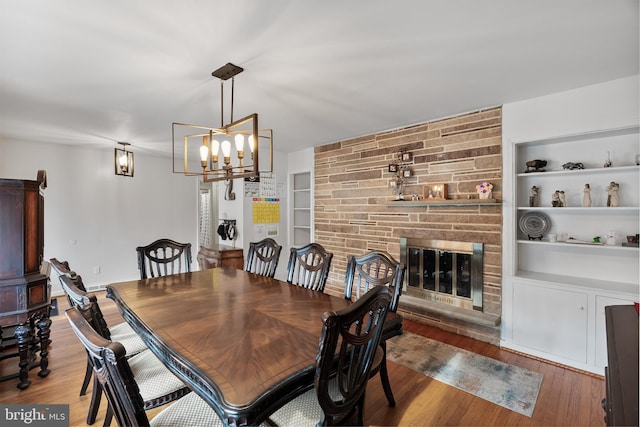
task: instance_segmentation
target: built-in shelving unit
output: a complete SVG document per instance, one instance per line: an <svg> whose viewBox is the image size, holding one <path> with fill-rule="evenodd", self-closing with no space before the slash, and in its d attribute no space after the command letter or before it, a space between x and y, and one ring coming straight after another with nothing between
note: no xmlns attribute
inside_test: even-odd
<svg viewBox="0 0 640 427"><path fill-rule="evenodd" d="M312 241L312 197L311 176L311 172L302 172L300 173L295 173L291 175L292 187L292 209L291 222L292 226L291 241L292 246L297 247L306 245Z"/></svg>
<svg viewBox="0 0 640 427"><path fill-rule="evenodd" d="M506 152L513 164L513 171L505 170L505 179L513 179L513 194L507 195L512 201L503 213L511 218L504 232L507 240L505 249L509 255L503 282L508 311L503 329L503 346L603 375L606 362L606 341L604 323L604 307L608 305L629 304L638 299L640 249L621 245L628 235L637 235L640 227L640 167L634 163L640 148L639 127L633 127L527 141L512 141ZM532 239L518 227L520 218L531 211L545 215L550 223L549 229L540 240ZM619 207L607 207L607 186L613 181L619 184ZM552 194L557 190L565 191L567 207L552 207ZM545 172L527 172L526 163L532 160L546 160ZM583 207L584 185L590 185L591 206ZM537 206L529 206L532 186L539 187ZM566 162L583 163L584 169L562 169ZM616 233L618 237L616 244L607 244L606 235ZM600 237L603 244L593 244L595 237ZM557 235L557 241L549 241L549 234ZM612 161L611 167L603 167L608 158ZM584 243L566 242L578 240Z"/></svg>

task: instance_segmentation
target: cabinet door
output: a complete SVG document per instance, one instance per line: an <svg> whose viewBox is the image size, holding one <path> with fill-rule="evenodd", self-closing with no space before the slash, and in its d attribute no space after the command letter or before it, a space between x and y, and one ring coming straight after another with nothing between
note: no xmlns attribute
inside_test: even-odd
<svg viewBox="0 0 640 427"><path fill-rule="evenodd" d="M605 318L605 307L615 305L633 305L634 302L632 298L626 299L607 297L609 296L596 296L596 318L595 323L596 331L595 345L596 343L595 356L595 362L596 366L603 368L608 365L607 356L606 327Z"/></svg>
<svg viewBox="0 0 640 427"><path fill-rule="evenodd" d="M588 296L584 293L539 286L534 286L523 283L514 283L513 328L513 341L527 347L586 364L587 358L587 308Z"/></svg>

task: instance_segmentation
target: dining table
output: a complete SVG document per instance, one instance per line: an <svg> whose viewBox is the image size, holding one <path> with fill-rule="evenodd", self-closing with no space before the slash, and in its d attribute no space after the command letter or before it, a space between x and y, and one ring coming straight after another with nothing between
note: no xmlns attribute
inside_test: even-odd
<svg viewBox="0 0 640 427"><path fill-rule="evenodd" d="M110 284L106 286L107 296L115 302L121 314L158 358L216 411L226 426L258 425L285 404L314 386L315 360L322 327L322 313L346 309L352 302L342 297L307 289L278 280L231 267L219 267L210 269L139 280ZM396 313L388 313L391 321Z"/></svg>

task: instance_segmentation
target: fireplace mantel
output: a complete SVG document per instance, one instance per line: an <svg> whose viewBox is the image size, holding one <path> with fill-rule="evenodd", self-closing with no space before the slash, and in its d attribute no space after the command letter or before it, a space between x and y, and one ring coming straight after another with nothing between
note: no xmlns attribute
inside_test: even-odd
<svg viewBox="0 0 640 427"><path fill-rule="evenodd" d="M414 207L437 206L468 206L491 205L495 205L501 201L497 199L450 199L448 200L420 200L416 201L406 200L392 200L384 202L384 205L391 207Z"/></svg>

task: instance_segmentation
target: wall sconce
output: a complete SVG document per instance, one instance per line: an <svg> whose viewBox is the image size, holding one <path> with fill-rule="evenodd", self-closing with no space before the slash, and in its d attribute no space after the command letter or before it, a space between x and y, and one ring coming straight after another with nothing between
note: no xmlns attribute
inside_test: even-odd
<svg viewBox="0 0 640 427"><path fill-rule="evenodd" d="M122 148L115 148L114 155L114 169L115 175L133 177L134 175L134 154L126 149L131 144L126 142L116 142L122 146Z"/></svg>

